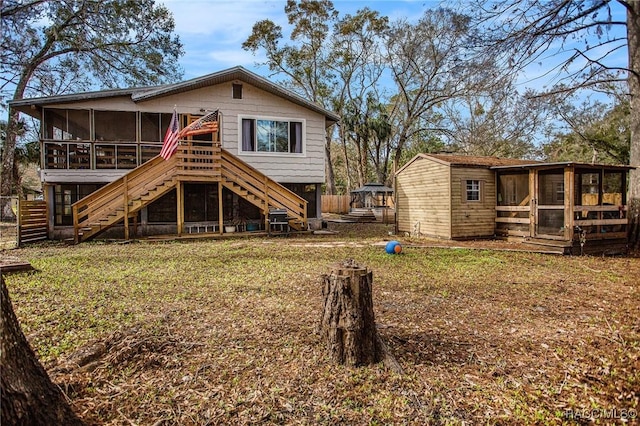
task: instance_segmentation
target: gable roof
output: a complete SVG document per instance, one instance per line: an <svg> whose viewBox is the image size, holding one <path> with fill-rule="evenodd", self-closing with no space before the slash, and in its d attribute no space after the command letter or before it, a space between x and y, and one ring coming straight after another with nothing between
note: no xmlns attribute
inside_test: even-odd
<svg viewBox="0 0 640 426"><path fill-rule="evenodd" d="M37 106L41 107L51 104L73 102L112 97L129 96L134 103L186 92L205 87L236 80L240 80L325 116L328 121L337 122L341 119L339 115L303 98L295 93L280 86L240 66L236 66L225 70L177 83L157 86L106 90L36 98L32 98L10 101L11 106L23 112L31 114L28 109Z"/></svg>
<svg viewBox="0 0 640 426"><path fill-rule="evenodd" d="M473 156L458 154L418 154L395 173L397 174L417 160L426 159L445 165L452 166L462 166L480 168L489 168L497 166L516 166L540 164L540 161L484 156Z"/></svg>
<svg viewBox="0 0 640 426"><path fill-rule="evenodd" d="M453 165L488 167L500 166L527 165L540 163L538 161L486 156L472 156L457 154L421 154L423 155L439 161Z"/></svg>

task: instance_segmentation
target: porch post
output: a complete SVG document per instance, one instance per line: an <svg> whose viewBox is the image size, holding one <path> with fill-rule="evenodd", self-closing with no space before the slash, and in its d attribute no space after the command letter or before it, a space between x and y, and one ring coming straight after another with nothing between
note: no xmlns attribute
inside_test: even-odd
<svg viewBox="0 0 640 426"><path fill-rule="evenodd" d="M265 228L269 233L270 231L269 214L269 200L268 181L268 177L264 176L264 206Z"/></svg>
<svg viewBox="0 0 640 426"><path fill-rule="evenodd" d="M573 206L574 202L573 198L574 192L574 168L571 166L564 168L564 231L563 233L565 240L572 241L574 232L574 221Z"/></svg>
<svg viewBox="0 0 640 426"><path fill-rule="evenodd" d="M178 236L181 236L183 231L184 218L183 205L184 198L183 191L183 182L179 180L176 186L177 211L177 232Z"/></svg>
<svg viewBox="0 0 640 426"><path fill-rule="evenodd" d="M128 193L128 176L125 174L123 178L124 194L123 198L124 198L124 236L125 240L129 240L129 216Z"/></svg>
<svg viewBox="0 0 640 426"><path fill-rule="evenodd" d="M218 216L219 224L219 232L221 236L223 234L224 226L223 202L223 188L222 181L218 181L218 198L219 218Z"/></svg>
<svg viewBox="0 0 640 426"><path fill-rule="evenodd" d="M529 169L529 183L530 205L530 220L529 227L530 237L536 237L537 211L537 203L538 199L537 186L537 170L533 169Z"/></svg>

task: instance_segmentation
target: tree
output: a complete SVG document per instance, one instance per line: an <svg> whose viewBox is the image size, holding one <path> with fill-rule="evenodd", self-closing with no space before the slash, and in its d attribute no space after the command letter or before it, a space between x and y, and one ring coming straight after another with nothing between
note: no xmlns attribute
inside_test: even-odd
<svg viewBox="0 0 640 426"><path fill-rule="evenodd" d="M173 81L182 76L177 61L182 53L182 46L178 37L173 34L174 22L168 8L154 4L156 0L4 0L0 5L2 39L0 43L0 88L4 98L16 100L29 96L54 95L99 84L108 88L140 84L150 85ZM2 182L0 186L0 195L11 195L13 188L13 175L17 137L20 120L19 112L8 107L7 134L2 155Z"/></svg>
<svg viewBox="0 0 640 426"><path fill-rule="evenodd" d="M376 182L387 183L389 159L391 152L389 144L392 129L386 110L386 106L375 99L370 91L365 100L353 99L346 105L342 117L344 132L347 138L353 142L355 146L357 179L359 186L363 186L370 179L370 164L374 168L373 172Z"/></svg>
<svg viewBox="0 0 640 426"><path fill-rule="evenodd" d="M331 40L331 55L329 64L332 68L336 76L332 101L334 110L339 111L343 119L339 126L340 137L345 164L348 169L355 165L358 186L362 186L369 178L369 163L375 168L376 181L383 182L387 179L390 148L390 127L385 105L380 101L383 97L379 87L386 65L382 52L383 42L382 35L388 28L388 18L380 16L378 12L365 8L360 10L354 15L347 15L336 22ZM349 148L353 144L356 158L355 163L350 163Z"/></svg>
<svg viewBox="0 0 640 426"><path fill-rule="evenodd" d="M82 425L83 423L68 405L60 389L52 383L26 339L16 318L2 274L0 274L1 293L0 298L1 321L0 354L2 367L1 382L1 421L3 425Z"/></svg>
<svg viewBox="0 0 640 426"><path fill-rule="evenodd" d="M607 164L628 164L629 160L630 135L629 122L629 103L627 97L616 97L615 105L611 106L598 101L592 102L588 100L576 105L572 104L559 106L557 108L558 113L568 125L568 131L560 134L554 139L548 143L544 144L543 149L546 159L553 162L562 161L572 161L595 162Z"/></svg>
<svg viewBox="0 0 640 426"><path fill-rule="evenodd" d="M442 109L446 122L448 145L450 150L471 155L491 156L513 158L531 158L536 156L536 135L543 133L547 108L540 99L520 95L506 79L502 85L497 85L492 91L485 93L471 93L463 97L445 102Z"/></svg>
<svg viewBox="0 0 640 426"><path fill-rule="evenodd" d="M330 23L335 21L337 14L331 1L327 0L288 0L284 10L292 27L291 39L294 43L280 47L279 42L283 39L282 28L269 20L262 20L253 25L252 33L242 45L243 49L255 53L262 49L267 57L266 64L271 72L288 76L286 85L308 99L326 108L330 108L330 95L333 85L330 69L327 65L330 52L326 43L329 36ZM335 183L333 167L331 161L331 129L327 129L325 148L325 164L327 175L327 193L335 194Z"/></svg>
<svg viewBox="0 0 640 426"><path fill-rule="evenodd" d="M634 232L629 235L636 246L640 240L638 236L640 215L640 122L640 0L595 0L588 2L581 0L555 0L551 1L535 0L499 2L479 0L477 25L482 28L491 44L493 56L501 54L503 59L517 71L554 56L560 59L556 69L557 79L542 93L547 95L574 92L581 89L589 89L605 83L626 81L629 92L630 120L630 149L629 164L637 168L630 172L629 201ZM615 55L626 48L628 52L628 65L620 66ZM615 7L621 7L626 14L626 18L615 19Z"/></svg>
<svg viewBox="0 0 640 426"><path fill-rule="evenodd" d="M392 24L387 36L387 61L397 88L397 93L391 100L393 108L390 115L395 128L395 161L402 157L403 150L415 137L438 129L439 115L437 110L443 102L462 97L474 90L480 90L493 81L495 76L486 75L486 70L493 70L483 64L484 59L474 54L475 36L470 25L471 19L467 16L448 9L426 10L423 16L414 24L401 20Z"/></svg>

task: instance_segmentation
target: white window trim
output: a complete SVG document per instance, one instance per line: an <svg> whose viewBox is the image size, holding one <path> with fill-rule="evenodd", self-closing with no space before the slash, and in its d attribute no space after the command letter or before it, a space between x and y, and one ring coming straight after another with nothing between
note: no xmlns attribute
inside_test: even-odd
<svg viewBox="0 0 640 426"><path fill-rule="evenodd" d="M462 180L464 203L483 203L483 181L480 179L464 179ZM468 199L469 191L467 188L467 182L478 182L478 200L472 200Z"/></svg>
<svg viewBox="0 0 640 426"><path fill-rule="evenodd" d="M238 115L238 135L237 139L238 149L238 154L245 156L256 156L279 157L289 158L296 157L306 157L306 148L307 144L306 131L306 119L301 118L268 116L252 115ZM243 136L242 131L242 119L263 120L292 122L298 122L302 123L302 152L298 153L294 153L255 151L244 151L242 148L242 140Z"/></svg>

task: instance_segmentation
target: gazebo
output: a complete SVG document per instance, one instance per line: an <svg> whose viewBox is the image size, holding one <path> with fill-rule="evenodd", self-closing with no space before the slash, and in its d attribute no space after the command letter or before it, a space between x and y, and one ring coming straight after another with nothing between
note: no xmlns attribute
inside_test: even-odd
<svg viewBox="0 0 640 426"><path fill-rule="evenodd" d="M369 215L375 216L376 220L386 221L391 215L389 210L393 211L393 189L380 183L366 183L365 185L357 189L351 191L350 210L350 215L355 214L361 216L365 213Z"/></svg>
<svg viewBox="0 0 640 426"><path fill-rule="evenodd" d="M389 205L389 198L393 196L393 189L378 183L366 183L365 185L357 189L351 191L350 209L359 208L387 208Z"/></svg>

